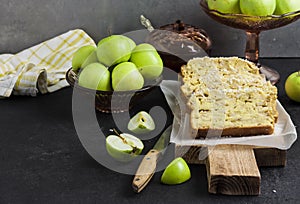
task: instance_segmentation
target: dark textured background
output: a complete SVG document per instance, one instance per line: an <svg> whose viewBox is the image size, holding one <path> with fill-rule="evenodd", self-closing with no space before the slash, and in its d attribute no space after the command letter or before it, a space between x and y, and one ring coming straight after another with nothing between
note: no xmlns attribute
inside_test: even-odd
<svg viewBox="0 0 300 204"><path fill-rule="evenodd" d="M79 141L74 128L71 105L72 95L71 87L60 91L35 98L29 97L14 97L4 100L0 100L0 137L1 141L0 150L0 203L132 203L234 203L300 203L299 191L300 147L298 140L288 152L288 160L286 168L261 168L262 179L260 196L217 196L208 194L205 166L191 165L192 179L183 185L169 187L160 184L159 180L162 172L157 173L142 194L134 194L131 188L132 176L120 174L105 168L92 159L84 149ZM177 18L205 29L214 41L213 55L236 55L243 56L245 37L243 32L218 24L205 15L199 7L199 0L172 1L162 0L88 0L57 0L53 1L39 0L0 0L0 53L10 52L14 53L74 28L82 28L97 41L108 34L109 29L112 33L121 33L143 28L139 22L139 15L143 14L152 20L154 27L174 22ZM261 38L261 55L265 57L300 57L300 20L286 27L262 33ZM283 90L284 81L290 73L299 69L300 59L279 59L265 59L261 62L276 69L281 73L282 81L278 84L280 101L291 116L296 126L299 135L299 104L289 100Z"/></svg>
<svg viewBox="0 0 300 204"><path fill-rule="evenodd" d="M192 177L189 181L181 185L169 186L160 184L161 172L157 172L146 188L139 194L134 193L131 186L133 176L121 174L106 168L95 161L84 149L78 138L72 118L72 89L69 87L51 94L41 95L37 97L13 97L0 101L0 189L0 203L93 203L134 204L138 203L147 204L162 203L181 204L186 203L190 204L211 203L229 204L234 203L255 203L280 204L287 203L296 204L300 203L299 189L300 185L300 144L297 140L287 154L287 166L275 168L260 168L261 176L261 196L232 196L212 195L207 192L207 178L204 166L196 165L190 165ZM296 66L300 64L300 59L263 59L262 63L278 70L282 77L282 81L277 84L279 101L290 115L297 128L298 136L300 129L300 105L288 99L284 91L284 82L289 73L297 70ZM148 110L159 103L161 107L165 107L166 103L161 92L157 89L142 100L131 111L131 115L141 110ZM100 129L111 127L111 115L97 113ZM145 148L142 154L146 153L154 145L146 145L150 141L144 140ZM128 121L124 120L122 125L126 125ZM291 68L282 69L285 65ZM120 113L120 117L125 115ZM170 111L166 108L166 112Z"/></svg>
<svg viewBox="0 0 300 204"><path fill-rule="evenodd" d="M243 31L226 27L215 22L203 13L199 5L199 0L174 0L170 1L166 0L103 0L57 0L53 1L43 0L28 0L24 1L14 0L1 0L0 15L0 53L10 52L14 53L74 28L82 28L88 33L97 41L101 38L108 35L109 30L112 34L121 33L144 28L139 24L139 16L143 14L150 19L155 27L171 23L179 19L183 20L184 22L198 26L206 30L213 40L214 46L212 54L217 56L222 55L230 56L235 55L243 56L245 44L245 36ZM270 31L261 33L261 57L300 57L300 21L299 21L285 27Z"/></svg>

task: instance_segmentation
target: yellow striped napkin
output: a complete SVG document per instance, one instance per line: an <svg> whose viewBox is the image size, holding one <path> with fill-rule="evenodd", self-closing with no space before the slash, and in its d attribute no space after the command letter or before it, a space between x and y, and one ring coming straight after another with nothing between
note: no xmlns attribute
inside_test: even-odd
<svg viewBox="0 0 300 204"><path fill-rule="evenodd" d="M76 29L53 38L14 55L12 54L4 54L0 55L0 97L8 97L12 94L17 95L27 95L36 96L39 91L42 93L53 92L69 85L68 84L65 79L66 71L71 67L72 57L75 51L80 47L86 45L95 45L95 43L89 35L82 30Z"/></svg>

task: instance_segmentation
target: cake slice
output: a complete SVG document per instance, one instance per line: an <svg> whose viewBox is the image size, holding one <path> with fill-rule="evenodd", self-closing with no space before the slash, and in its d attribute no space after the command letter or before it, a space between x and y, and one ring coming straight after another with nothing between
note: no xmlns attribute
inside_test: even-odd
<svg viewBox="0 0 300 204"><path fill-rule="evenodd" d="M215 58L203 57L205 58L194 58L181 68L182 79L183 83L181 87L181 91L185 98L188 106L191 112L190 117L191 128L197 132L196 138L210 136L248 136L272 134L278 115L276 108L277 88L267 81L264 76L259 73L259 69L255 64L237 57Z"/></svg>

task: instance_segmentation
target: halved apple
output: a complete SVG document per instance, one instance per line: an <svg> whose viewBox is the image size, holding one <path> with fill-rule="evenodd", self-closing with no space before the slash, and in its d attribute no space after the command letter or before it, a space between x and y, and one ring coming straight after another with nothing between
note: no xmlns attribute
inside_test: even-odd
<svg viewBox="0 0 300 204"><path fill-rule="evenodd" d="M132 132L138 134L142 134L150 132L154 130L155 129L155 125L154 121L151 116L151 115L144 111L140 111L140 112L135 115L135 116L131 118L128 124L128 129Z"/></svg>
<svg viewBox="0 0 300 204"><path fill-rule="evenodd" d="M138 138L132 135L125 133L123 133L119 135L109 135L106 139L106 148L109 155L115 159L122 162L126 162L130 161L140 154L141 154L142 150L143 150L144 146L141 140Z"/></svg>
<svg viewBox="0 0 300 204"><path fill-rule="evenodd" d="M166 168L163 173L161 178L161 182L165 184L171 185L180 184L185 182L191 178L191 175L190 170L187 164L183 158L179 157L175 159L166 167Z"/></svg>

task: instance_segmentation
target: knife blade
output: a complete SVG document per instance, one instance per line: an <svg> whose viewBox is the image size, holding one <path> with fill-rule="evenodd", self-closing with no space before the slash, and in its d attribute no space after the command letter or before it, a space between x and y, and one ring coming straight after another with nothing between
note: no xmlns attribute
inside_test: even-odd
<svg viewBox="0 0 300 204"><path fill-rule="evenodd" d="M164 154L166 148L169 143L171 134L172 126L171 124L161 135L153 147L145 156L141 162L137 170L132 183L133 190L138 193L142 191L146 186L154 175L159 158Z"/></svg>

